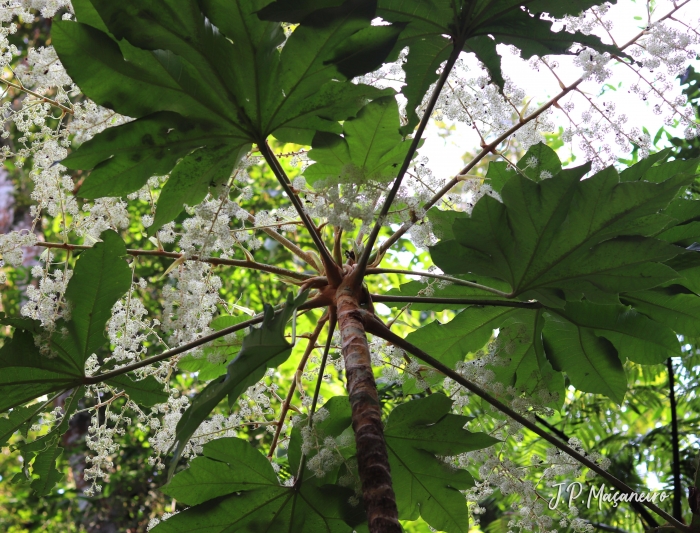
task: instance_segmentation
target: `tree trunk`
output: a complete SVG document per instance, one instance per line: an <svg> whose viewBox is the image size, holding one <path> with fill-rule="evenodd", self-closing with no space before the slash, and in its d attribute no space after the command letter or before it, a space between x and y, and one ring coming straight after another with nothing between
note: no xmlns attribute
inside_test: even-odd
<svg viewBox="0 0 700 533"><path fill-rule="evenodd" d="M400 533L402 529L398 521L398 513L392 483L381 417L381 410L372 368L370 353L357 296L350 283L342 283L336 294L337 316L346 371L347 385L352 412L352 420L356 443L359 475L362 483L363 499L367 514L370 533Z"/></svg>

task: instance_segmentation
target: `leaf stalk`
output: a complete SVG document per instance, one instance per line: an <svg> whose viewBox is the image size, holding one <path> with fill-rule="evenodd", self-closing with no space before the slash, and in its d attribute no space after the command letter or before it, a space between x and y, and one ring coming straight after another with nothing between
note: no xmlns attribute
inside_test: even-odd
<svg viewBox="0 0 700 533"><path fill-rule="evenodd" d="M481 388L417 347L392 332L372 314L362 311L365 321L366 331L375 335L405 350L438 370L503 413L573 458L599 475L620 491L626 494L637 494L633 489L586 457L543 430L529 420L495 398ZM691 529L668 513L651 502L645 500L641 502L648 508L665 519L674 527L681 531L691 533Z"/></svg>

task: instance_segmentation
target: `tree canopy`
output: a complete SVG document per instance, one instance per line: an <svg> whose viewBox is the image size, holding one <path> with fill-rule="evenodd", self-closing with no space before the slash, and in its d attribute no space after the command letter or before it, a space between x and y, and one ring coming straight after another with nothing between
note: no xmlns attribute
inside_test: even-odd
<svg viewBox="0 0 700 533"><path fill-rule="evenodd" d="M59 0L1 8L6 126L2 157L15 192L0 237L2 297L0 360L0 445L16 454L0 459L0 503L7 493L39 510L21 519L0 513L8 531L71 531L238 532L341 533L517 531L634 532L662 527L681 533L699 533L696 341L700 336L700 220L697 75L688 64L700 51L700 30L685 18L698 0L648 5L638 33L625 43L616 38L609 10L594 0ZM447 177L434 175L427 146L453 124L469 127L480 142L463 149L465 166ZM606 95L626 89L614 76L621 69L635 77L630 90L667 118L654 138L619 114ZM552 75L559 86L541 103L527 97L509 70L513 58ZM580 77L565 82L573 67Z"/></svg>

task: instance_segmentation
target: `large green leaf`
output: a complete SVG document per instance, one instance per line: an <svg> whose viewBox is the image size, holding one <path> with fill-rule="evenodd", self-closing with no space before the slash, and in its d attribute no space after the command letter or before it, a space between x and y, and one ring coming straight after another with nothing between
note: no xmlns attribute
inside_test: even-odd
<svg viewBox="0 0 700 533"><path fill-rule="evenodd" d="M76 169L94 169L79 189L80 197L95 198L106 196L121 196L140 189L151 176L168 174L178 160L197 148L204 146L226 144L234 149L242 147L247 141L234 131L215 127L209 123L188 120L177 114L165 111L151 114L132 122L108 129L85 143L61 162L65 167ZM200 171L207 172L208 167L204 163ZM233 165L228 170L229 176Z"/></svg>
<svg viewBox="0 0 700 533"><path fill-rule="evenodd" d="M280 23L261 21L257 13L267 3L263 0L126 0L119 2L108 0L81 1L76 11L79 22L56 21L52 31L53 43L62 62L87 96L97 103L134 118L135 122L105 131L73 152L63 163L73 169L93 170L78 192L85 198L122 196L142 188L151 176L168 174L183 156L164 189L150 233L177 217L184 205L201 201L210 187L226 179L251 144L264 142L268 135L309 145L317 131L341 133L339 122L353 117L367 101L393 92L350 82L351 78L377 68L392 49L403 26L372 26L376 2L348 0L346 7L309 27L301 24L286 41Z"/></svg>
<svg viewBox="0 0 700 533"><path fill-rule="evenodd" d="M174 220L182 210L185 204L193 206L198 204L206 197L210 186L215 186L224 182L231 176L232 169L246 152L250 149L250 145L234 146L224 144L217 146L208 146L193 152L182 159L175 167L160 194L153 223L148 229L149 235L152 235L165 224Z"/></svg>
<svg viewBox="0 0 700 533"><path fill-rule="evenodd" d="M76 411L79 402L84 396L86 390L81 385L71 395L67 397L63 406L64 415L60 423L48 433L30 443L19 446L26 465L31 462L32 470L32 477L31 488L40 496L47 495L58 481L62 479L63 475L56 467L56 462L61 456L64 450L59 445L61 435L67 431L72 414Z"/></svg>
<svg viewBox="0 0 700 533"><path fill-rule="evenodd" d="M229 404L233 405L240 395L249 387L253 385L263 377L267 369L279 366L289 357L293 346L287 341L284 335L286 324L296 309L305 301L307 293L303 293L295 300L290 293L282 310L276 314L272 307L266 303L263 323L259 328L255 328L244 338L240 352L236 358L229 363L226 375L213 381L194 398L190 406L177 424L175 436L174 453L169 472L169 476L173 473L178 461L188 442L199 426L209 414L224 398L229 397Z"/></svg>
<svg viewBox="0 0 700 533"><path fill-rule="evenodd" d="M326 184L330 184L347 182L356 184L365 182L370 179L377 182L387 182L394 178L406 154L409 143L403 141L399 131L400 122L397 102L393 96L388 96L373 101L361 109L356 118L345 121L343 125L343 136L327 133L317 134L313 142L313 147L308 156L315 162L305 170L304 175L310 183L322 180Z"/></svg>
<svg viewBox="0 0 700 533"><path fill-rule="evenodd" d="M445 395L435 393L427 397L397 406L390 414L386 422L385 435L392 477L400 519L416 520L420 516L433 528L450 533L466 533L469 529L468 512L464 495L458 491L473 487L474 480L466 470L456 469L442 461L438 456L452 456L498 444L498 440L483 433L472 433L462 428L472 419L465 416L450 414L452 403Z"/></svg>
<svg viewBox="0 0 700 533"><path fill-rule="evenodd" d="M191 507L161 523L152 530L156 533L182 533L196 530L205 533L280 531L291 533L348 533L363 520L361 507L352 508L347 502L353 492L336 486L317 487L312 483L304 482L292 487L281 485L268 459L244 440L232 438L223 438L204 445L204 456L192 461L188 469L176 475L170 483L161 489L166 494Z"/></svg>
<svg viewBox="0 0 700 533"><path fill-rule="evenodd" d="M494 373L496 381L531 396L538 390L546 390L557 396L556 400L548 403L554 407L560 407L564 400L565 383L562 374L553 369L545 354L543 345L542 332L545 323L543 309L534 311L517 313L501 324L498 339L499 354L501 359L500 365L490 367Z"/></svg>
<svg viewBox="0 0 700 533"><path fill-rule="evenodd" d="M109 229L100 235L101 241L82 253L76 263L73 275L67 286L65 297L71 305L71 320L66 323L67 335L53 334L53 344L74 362L78 372L83 373L85 362L90 355L98 351L106 343L105 326L111 315L112 306L130 289L132 272L125 260L126 254L126 247L120 236Z"/></svg>
<svg viewBox="0 0 700 533"><path fill-rule="evenodd" d="M649 289L680 276L663 263L683 250L650 236L669 224L669 217L659 213L676 195L681 187L692 180L692 175L670 172L667 179L659 183L643 181L621 182L616 171L610 167L585 180L580 179L590 168L585 166L566 170L549 179L535 182L520 174L515 175L506 182L501 192L502 202L487 195L478 201L470 218L456 220L453 226L455 240L442 241L430 249L436 264L449 274L471 273L497 277L509 283L513 296L536 298L549 305L563 306L564 299L577 300L584 294L592 302L615 303L620 292Z"/></svg>
<svg viewBox="0 0 700 533"><path fill-rule="evenodd" d="M519 313L528 312L518 309L507 307L480 307L472 306L459 313L455 318L445 324L435 321L412 332L407 336L406 340L452 368L470 352L474 352L484 347L492 337L494 329L498 328L508 319Z"/></svg>
<svg viewBox="0 0 700 533"><path fill-rule="evenodd" d="M551 362L556 369L565 371L571 382L577 389L587 392L604 394L619 404L622 403L627 387L626 375L617 353L610 341L598 336L589 328L580 328L568 321L556 315L547 316L543 333L545 348Z"/></svg>
<svg viewBox="0 0 700 533"><path fill-rule="evenodd" d="M659 364L664 362L670 357L677 357L681 355L680 346L677 336L671 328L640 314L637 310L622 306L606 305L597 305L584 302L569 302L563 310L556 310L559 314L578 327L589 329L596 335L607 338L615 347L623 363L628 359L639 364Z"/></svg>

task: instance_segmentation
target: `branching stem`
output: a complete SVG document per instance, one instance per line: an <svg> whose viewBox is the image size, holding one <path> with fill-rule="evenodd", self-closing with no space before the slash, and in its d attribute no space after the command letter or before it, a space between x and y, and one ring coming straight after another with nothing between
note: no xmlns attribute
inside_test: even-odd
<svg viewBox="0 0 700 533"><path fill-rule="evenodd" d="M308 280L311 276L286 269L253 261L215 258L201 258L194 255L187 259L204 262L216 265L234 266L256 270L284 276L302 281ZM159 250L128 249L127 254L134 256L150 256L172 258L177 260L182 258L184 254ZM69 251L90 249L91 246L39 241L34 245L36 246L69 250Z"/></svg>
<svg viewBox="0 0 700 533"><path fill-rule="evenodd" d="M279 439L280 434L287 414L289 410L297 384L300 380L300 377L307 363L309 357L316 345L316 343L329 317L323 316L318 322L313 332L308 338L308 343L295 373L295 379L293 379L288 393L283 403L272 443L268 454L268 458L272 458Z"/></svg>
<svg viewBox="0 0 700 533"><path fill-rule="evenodd" d="M285 192L294 206L318 250L326 271L326 274L337 286L340 282L340 277L329 251L322 239L319 232L306 212L299 198L292 189L290 181L284 170L266 143L260 143L259 146L260 151Z"/></svg>
<svg viewBox="0 0 700 533"><path fill-rule="evenodd" d="M65 113L73 114L74 110L61 104L56 101L46 97L38 93L27 88L22 84L17 84L5 79L0 76L0 81L8 86L26 94L33 96L37 98L41 101L49 104L60 109Z"/></svg>
<svg viewBox="0 0 700 533"><path fill-rule="evenodd" d="M457 298L426 297L416 296L397 296L391 295L371 294L372 302L385 303L389 302L404 303L444 304L469 305L486 306L507 307L529 309L540 309L544 307L540 302L530 302L510 301L483 299Z"/></svg>
<svg viewBox="0 0 700 533"><path fill-rule="evenodd" d="M366 242L365 247L355 270L355 283L359 286L364 276L375 243L385 219L400 188L403 179L415 154L442 90L462 50L462 41L455 41L453 45L453 49L440 75L415 133L408 151L398 172L393 185L383 204L378 217Z"/></svg>
<svg viewBox="0 0 700 533"><path fill-rule="evenodd" d="M480 152L453 178L434 195L423 207L425 211L434 205L456 185L461 181L461 177L467 174L487 155L492 152L505 140L525 125L538 117L551 107L557 105L562 98L575 89L588 78L582 76L571 84L562 88L559 93L526 117L521 117L517 123L490 143L484 146ZM406 223L393 234L378 249L377 256L381 256L397 241L402 237L415 222L415 220ZM657 23L671 17L676 12L692 0L686 0L674 6L671 11L655 22ZM642 30L619 49L624 50L633 44L645 34L646 30Z"/></svg>
<svg viewBox="0 0 700 533"><path fill-rule="evenodd" d="M489 292L505 298L512 297L509 293L504 292L485 285L456 278L451 276L422 271L415 271L387 268L369 268L365 271L367 275L376 274L386 274L390 273L401 274L409 276L413 276L428 277L441 280L448 281L456 285L471 287Z"/></svg>

